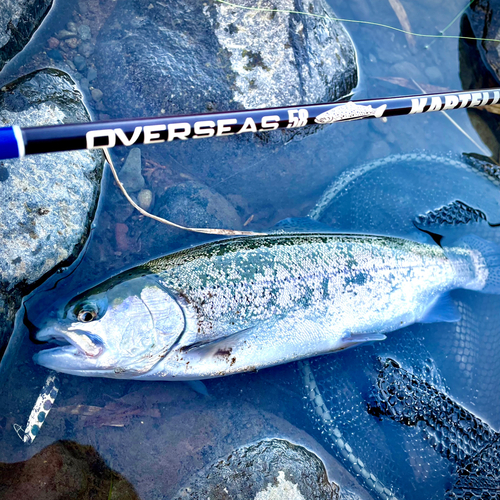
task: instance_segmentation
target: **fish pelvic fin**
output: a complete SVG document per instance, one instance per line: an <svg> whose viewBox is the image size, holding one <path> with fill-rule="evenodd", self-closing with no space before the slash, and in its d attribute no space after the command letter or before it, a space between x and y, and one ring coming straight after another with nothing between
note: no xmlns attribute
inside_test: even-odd
<svg viewBox="0 0 500 500"><path fill-rule="evenodd" d="M373 115L377 118L381 118L387 107L387 104L384 104L375 109L375 114Z"/></svg>
<svg viewBox="0 0 500 500"><path fill-rule="evenodd" d="M205 397L208 397L209 395L206 385L200 380L186 380L185 383L191 390Z"/></svg>
<svg viewBox="0 0 500 500"><path fill-rule="evenodd" d="M375 341L381 341L387 338L384 334L376 333L356 333L350 335L346 337L341 340L341 346L337 350L342 350L346 349L362 344Z"/></svg>

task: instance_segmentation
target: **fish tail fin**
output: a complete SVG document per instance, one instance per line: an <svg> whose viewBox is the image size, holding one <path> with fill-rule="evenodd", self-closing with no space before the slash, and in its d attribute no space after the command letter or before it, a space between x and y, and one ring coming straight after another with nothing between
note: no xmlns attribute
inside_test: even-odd
<svg viewBox="0 0 500 500"><path fill-rule="evenodd" d="M468 235L460 239L459 246L465 247L479 252L484 260L486 269L479 270L485 274L485 286L480 290L482 293L495 294L500 295L500 246L491 242L474 235Z"/></svg>
<svg viewBox="0 0 500 500"><path fill-rule="evenodd" d="M385 111L387 107L387 104L386 104L379 106L375 111L375 117L378 118L382 117L382 116Z"/></svg>

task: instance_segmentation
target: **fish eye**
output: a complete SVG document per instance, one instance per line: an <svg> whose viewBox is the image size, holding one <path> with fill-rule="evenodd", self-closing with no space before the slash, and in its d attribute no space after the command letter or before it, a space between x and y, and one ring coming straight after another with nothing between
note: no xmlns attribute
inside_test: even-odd
<svg viewBox="0 0 500 500"><path fill-rule="evenodd" d="M93 321L97 316L97 311L93 309L83 309L77 314L78 321L85 323L87 323Z"/></svg>
<svg viewBox="0 0 500 500"><path fill-rule="evenodd" d="M65 314L66 318L73 322L76 321L83 323L88 323L101 318L104 316L108 307L108 299L104 296L95 295L93 296L71 301L66 307Z"/></svg>

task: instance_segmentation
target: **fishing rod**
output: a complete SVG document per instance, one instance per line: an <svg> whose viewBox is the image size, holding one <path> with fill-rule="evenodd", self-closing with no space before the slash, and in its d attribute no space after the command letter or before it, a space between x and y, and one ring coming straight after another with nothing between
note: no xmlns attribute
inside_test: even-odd
<svg viewBox="0 0 500 500"><path fill-rule="evenodd" d="M500 88L427 94L411 96L335 102L329 103L186 115L109 120L105 121L22 128L15 126L0 128L0 159L22 158L26 155L86 149L111 148L115 146L130 146L140 144L155 144L177 140L200 139L270 131L280 129L296 129L313 125L322 125L368 118L378 118L493 105L500 102Z"/></svg>

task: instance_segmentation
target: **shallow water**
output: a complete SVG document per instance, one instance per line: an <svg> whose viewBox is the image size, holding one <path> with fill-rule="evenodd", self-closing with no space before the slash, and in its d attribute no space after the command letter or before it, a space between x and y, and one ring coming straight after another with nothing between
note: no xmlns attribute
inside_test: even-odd
<svg viewBox="0 0 500 500"><path fill-rule="evenodd" d="M358 474L332 439L333 428L326 426L308 400L303 368L293 364L256 373L206 381L207 397L180 383L150 383L60 376L60 389L54 407L32 445L24 445L12 429L14 423L24 426L49 371L33 364L31 357L40 347L31 342L23 313L19 314L8 351L0 366L0 462L24 461L55 441L64 439L92 445L110 466L131 482L142 499L171 498L199 470L257 439L280 437L305 446L324 459L331 480L356 491L363 498L383 498ZM369 120L331 125L297 142L267 145L225 137L208 145L203 141L141 147L143 163L149 170L146 180L156 199L150 211L156 212L165 187L189 180L204 183L231 202L248 230L266 229L283 218L308 215L330 184L343 173L380 158L424 150L443 159L430 158L417 161L403 155L359 179L315 217L337 229L414 237L412 219L458 199L485 213L489 222L500 223L500 193L498 187L471 168L457 171L452 161L464 162L462 153L489 154L463 109L448 113L475 142L439 113L392 118L387 121ZM442 498L453 483L456 464L438 453L427 441L421 428L410 427L367 413L366 406L379 371L378 358L393 357L432 379L435 385L497 431L500 427L500 400L496 391L498 347L498 298L462 291L453 294L466 320L459 325L419 325L390 334L386 342L314 359L310 365L339 430L370 471L399 498ZM98 211L86 249L73 267L53 276L25 301L29 320L35 323L44 311L118 272L154 257L206 240L210 237L174 230L131 212L107 173L103 181ZM395 77L424 84L455 90L461 89L458 40L415 38L415 49L409 48L405 35L379 27L345 23L357 49L360 78L354 99L415 94L419 92L383 79ZM25 73L49 65L69 68L47 57L47 40L71 20L81 20L81 11L59 0L28 46L0 74L0 86ZM438 33L464 8L464 2L455 0L441 4L428 0L424 2L403 2L414 32ZM334 12L341 18L368 20L400 27L389 2L329 0ZM81 87L95 120L117 111L99 108L84 80ZM472 224L469 230L500 243L499 229ZM112 3L102 1L102 23L112 20ZM113 157L119 166L129 152L117 148ZM459 35L459 19L445 33ZM75 70L69 70L81 82L82 76ZM451 231L450 238L464 233ZM98 3L86 0L92 8Z"/></svg>

